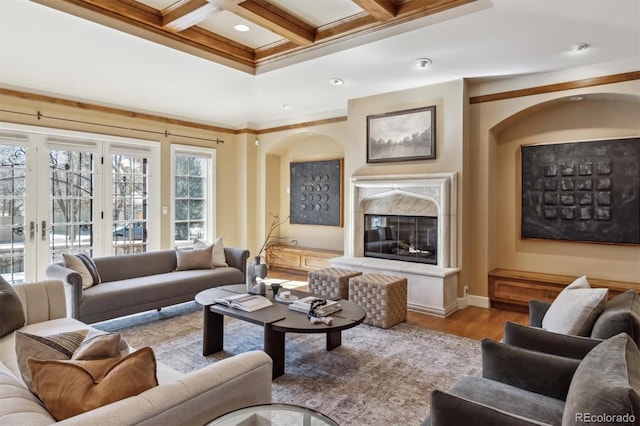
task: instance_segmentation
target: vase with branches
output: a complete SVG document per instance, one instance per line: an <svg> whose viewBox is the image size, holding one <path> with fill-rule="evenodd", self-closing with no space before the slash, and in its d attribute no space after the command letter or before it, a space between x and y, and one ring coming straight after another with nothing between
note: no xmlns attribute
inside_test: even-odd
<svg viewBox="0 0 640 426"><path fill-rule="evenodd" d="M289 219L288 216L285 220L280 221L279 216L269 213L273 219L268 233L258 253L254 258L254 260L247 265L246 274L246 281L247 291L252 294L260 294L264 295L266 291L266 287L264 281L258 281L258 278L266 278L268 271L268 266L266 262L262 264L263 253L270 247L278 244L286 240L297 245L297 241L276 235L273 234L279 227Z"/></svg>
<svg viewBox="0 0 640 426"><path fill-rule="evenodd" d="M269 230L265 239L259 251L257 256L261 258L265 258L265 262L269 263L266 258L266 250L272 246L283 245L298 245L298 241L290 238L286 236L274 235L275 232L285 223L289 220L290 216L288 216L281 221L279 215L275 215L271 213L268 214L272 217L272 221ZM272 252L272 256L274 255Z"/></svg>

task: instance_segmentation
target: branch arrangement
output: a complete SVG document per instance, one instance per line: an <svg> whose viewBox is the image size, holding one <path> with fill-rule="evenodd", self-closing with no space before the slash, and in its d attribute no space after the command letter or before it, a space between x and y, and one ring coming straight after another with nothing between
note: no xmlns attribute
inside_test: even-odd
<svg viewBox="0 0 640 426"><path fill-rule="evenodd" d="M290 239L285 236L274 236L273 234L281 225L285 223L289 220L290 216L288 216L283 220L279 220L279 215L275 215L269 212L269 214L273 219L268 233L265 240L260 249L257 256L261 256L264 251L269 247L280 244L285 241L290 245L297 245L298 241L294 239Z"/></svg>

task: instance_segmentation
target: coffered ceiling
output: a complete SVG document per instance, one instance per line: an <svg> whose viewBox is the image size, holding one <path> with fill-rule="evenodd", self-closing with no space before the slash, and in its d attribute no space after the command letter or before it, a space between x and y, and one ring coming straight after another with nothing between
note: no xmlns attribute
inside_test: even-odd
<svg viewBox="0 0 640 426"><path fill-rule="evenodd" d="M361 35L370 33L475 1L469 0L238 0L34 0L39 3L109 26L254 74L278 67L284 58L303 59L300 54L324 47L340 45Z"/></svg>
<svg viewBox="0 0 640 426"><path fill-rule="evenodd" d="M233 129L271 129L281 126L344 117L352 100L464 79L468 84L470 97L640 70L640 0L248 0L244 1L108 0L0 0L0 89L48 97L121 110L135 114L148 114ZM419 68L414 65L419 58L431 58L431 66ZM574 53L569 48L583 42L589 47ZM232 28L242 23L251 29L241 33ZM332 85L336 78L345 81L341 86Z"/></svg>

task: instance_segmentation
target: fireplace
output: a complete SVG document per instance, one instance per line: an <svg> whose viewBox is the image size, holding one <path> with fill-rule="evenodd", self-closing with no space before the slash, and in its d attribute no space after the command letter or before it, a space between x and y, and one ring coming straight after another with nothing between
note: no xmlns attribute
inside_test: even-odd
<svg viewBox="0 0 640 426"><path fill-rule="evenodd" d="M364 257L371 257L420 263L437 264L437 217L396 215L365 214L364 223Z"/></svg>
<svg viewBox="0 0 640 426"><path fill-rule="evenodd" d="M372 176L355 176L351 178L349 212L350 221L347 225L345 256L330 260L333 267L358 270L365 273L379 273L398 276L407 278L407 309L446 317L458 308L457 291L458 272L456 251L457 235L457 179L455 173L433 173L429 174ZM375 238L380 242L376 249L372 243Z"/></svg>

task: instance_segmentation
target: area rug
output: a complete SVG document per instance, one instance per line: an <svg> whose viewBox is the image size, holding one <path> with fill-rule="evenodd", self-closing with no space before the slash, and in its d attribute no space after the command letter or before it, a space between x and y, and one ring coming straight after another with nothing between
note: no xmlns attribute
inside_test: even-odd
<svg viewBox="0 0 640 426"><path fill-rule="evenodd" d="M480 375L481 366L480 343L476 341L402 323L390 329L382 329L362 324L343 332L342 345L330 352L325 351L325 334L286 334L285 374L272 382L272 401L301 405L318 410L342 425L385 425L419 425L429 414L430 392L435 389L449 389L462 375ZM263 338L263 327L230 318L225 318L224 351L206 357L202 356L202 311L194 302L96 324L98 329L120 332L130 345L137 348L152 346L158 360L185 374L224 358L251 350L262 350Z"/></svg>

